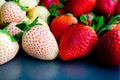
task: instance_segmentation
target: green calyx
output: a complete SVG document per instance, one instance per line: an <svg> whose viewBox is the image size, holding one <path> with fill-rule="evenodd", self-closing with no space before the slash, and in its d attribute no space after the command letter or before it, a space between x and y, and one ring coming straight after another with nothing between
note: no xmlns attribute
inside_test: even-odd
<svg viewBox="0 0 120 80"><path fill-rule="evenodd" d="M64 5L62 4L61 4L57 6L53 3L52 3L49 8L49 11L51 15L49 16L47 21L48 21L49 24L52 20L53 19L56 17L60 16L61 15L58 10L63 9ZM43 3L43 5L44 5L44 4Z"/></svg>
<svg viewBox="0 0 120 80"><path fill-rule="evenodd" d="M51 16L58 17L60 15L58 11L57 13L58 8L53 2L50 6L49 10L51 14Z"/></svg>
<svg viewBox="0 0 120 80"><path fill-rule="evenodd" d="M26 8L27 10L28 6L22 6L19 1L20 0L9 0L7 1L11 1L15 2L19 7L20 5L21 10L26 11Z"/></svg>
<svg viewBox="0 0 120 80"><path fill-rule="evenodd" d="M28 23L24 21L21 23L16 25L16 27L17 27L23 31L28 31L33 27L36 25L43 25L40 23L38 23L38 17L36 18L35 19L31 24L28 24ZM15 35L14 37L17 39L21 39L23 34L23 32L19 32L21 33Z"/></svg>
<svg viewBox="0 0 120 80"><path fill-rule="evenodd" d="M68 13L64 15L71 16L73 17L73 14L72 13Z"/></svg>
<svg viewBox="0 0 120 80"><path fill-rule="evenodd" d="M86 14L85 16L84 14L80 16L80 20L83 24L88 25Z"/></svg>
<svg viewBox="0 0 120 80"><path fill-rule="evenodd" d="M38 25L43 25L40 23L36 23L38 22L38 18L40 17L35 18L35 20L30 24L29 24L26 22L25 21L21 23L16 25L17 27L23 31L27 31L31 29L33 26Z"/></svg>
<svg viewBox="0 0 120 80"><path fill-rule="evenodd" d="M65 4L67 0L58 0L63 4Z"/></svg>
<svg viewBox="0 0 120 80"><path fill-rule="evenodd" d="M89 26L97 32L101 29L104 24L104 17L102 16L98 16L92 15L94 16L89 16L89 20L91 21L91 26ZM79 21L80 20L82 24L84 24L88 26L88 19L87 21L88 16L87 18L88 14L83 14L79 17Z"/></svg>
<svg viewBox="0 0 120 80"><path fill-rule="evenodd" d="M97 24L96 23L95 29L97 32L103 27L104 23L104 17L103 16L99 16L95 18L95 20Z"/></svg>
<svg viewBox="0 0 120 80"><path fill-rule="evenodd" d="M9 36L12 42L16 42L18 41L5 30L3 29L4 30L0 30L0 32Z"/></svg>
<svg viewBox="0 0 120 80"><path fill-rule="evenodd" d="M103 28L99 30L98 35L100 35L105 32L111 30L110 26L114 24L119 24L120 22L120 21L117 20L120 19L120 15L115 15L117 16L112 16L108 22L109 23L107 23L102 27Z"/></svg>

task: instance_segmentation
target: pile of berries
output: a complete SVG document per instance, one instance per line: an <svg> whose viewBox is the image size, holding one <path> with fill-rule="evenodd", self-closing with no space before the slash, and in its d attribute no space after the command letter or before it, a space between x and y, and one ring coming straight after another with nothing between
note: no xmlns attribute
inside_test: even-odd
<svg viewBox="0 0 120 80"><path fill-rule="evenodd" d="M29 55L35 58L42 60L53 60L57 57L61 59L63 61L74 60L72 59L82 58L89 55L93 52L94 52L95 57L97 57L102 64L113 65L120 65L120 1L118 0L5 0L0 0L0 64L2 64L6 63L15 57L19 50L23 50Z"/></svg>

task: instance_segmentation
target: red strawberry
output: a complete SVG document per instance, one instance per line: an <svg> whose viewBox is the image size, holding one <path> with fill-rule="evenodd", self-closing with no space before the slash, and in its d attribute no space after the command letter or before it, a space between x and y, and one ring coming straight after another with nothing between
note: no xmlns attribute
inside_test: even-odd
<svg viewBox="0 0 120 80"><path fill-rule="evenodd" d="M40 4L42 4L47 8L49 9L51 4L55 4L56 6L60 5L60 4L59 0L40 0Z"/></svg>
<svg viewBox="0 0 120 80"><path fill-rule="evenodd" d="M87 55L93 50L96 45L98 41L98 37L95 31L88 26L76 24L77 25L73 25L66 30L61 38L60 42L60 46L58 47L60 47L60 51L59 55L62 60L69 60L77 58L79 58L83 57Z"/></svg>
<svg viewBox="0 0 120 80"><path fill-rule="evenodd" d="M120 14L120 2L118 2L117 7L116 5L115 12L116 14Z"/></svg>
<svg viewBox="0 0 120 80"><path fill-rule="evenodd" d="M66 30L69 26L69 25L76 24L77 24L78 21L77 20L75 17L67 15L61 15L61 16L54 18L52 22L51 23L51 28L50 28L55 37L57 41L59 41L62 35Z"/></svg>
<svg viewBox="0 0 120 80"><path fill-rule="evenodd" d="M116 28L114 29L109 31L102 36L98 44L97 49L97 55L101 62L105 63L103 64L112 65L120 65L120 28Z"/></svg>
<svg viewBox="0 0 120 80"><path fill-rule="evenodd" d="M73 15L77 17L80 16L82 14L90 12L94 7L96 3L96 0L67 0L66 4L65 5L65 12L69 12L73 14L75 14Z"/></svg>
<svg viewBox="0 0 120 80"><path fill-rule="evenodd" d="M118 2L118 0L97 0L95 8L95 11L97 11L97 13L107 16L108 16L112 15Z"/></svg>
<svg viewBox="0 0 120 80"><path fill-rule="evenodd" d="M3 4L3 7L2 5L0 12L1 10L0 15L2 24L3 23L10 23L15 22L19 23L19 22L23 21L23 20L26 16L26 12L21 10L21 9L16 3L12 2L5 2L7 3Z"/></svg>
<svg viewBox="0 0 120 80"><path fill-rule="evenodd" d="M48 28L42 26L42 27L39 25L35 25L37 26L33 26L29 31L25 31L23 34L22 39L22 46L26 53L36 58L44 60L52 60L56 58L58 54L58 46L56 41L53 35Z"/></svg>

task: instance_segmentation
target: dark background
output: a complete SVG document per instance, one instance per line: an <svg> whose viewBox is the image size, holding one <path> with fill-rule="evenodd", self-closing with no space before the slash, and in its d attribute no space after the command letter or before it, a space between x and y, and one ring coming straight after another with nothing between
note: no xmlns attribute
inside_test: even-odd
<svg viewBox="0 0 120 80"><path fill-rule="evenodd" d="M120 66L116 66L112 67L108 66L103 66L95 63L97 62L96 60L91 57L88 58L88 57L82 59L78 59L69 61L62 61L58 58L52 61L44 61L33 58L25 53L26 52L20 51L14 59L13 59L9 62L5 64L0 66L0 80L120 80Z"/></svg>

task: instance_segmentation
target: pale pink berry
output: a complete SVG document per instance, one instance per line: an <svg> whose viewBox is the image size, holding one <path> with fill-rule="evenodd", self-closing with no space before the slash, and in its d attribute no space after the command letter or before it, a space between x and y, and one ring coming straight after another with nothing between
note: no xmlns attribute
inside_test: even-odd
<svg viewBox="0 0 120 80"><path fill-rule="evenodd" d="M1 8L1 13L0 14L2 23L7 23L18 22L16 23L22 22L26 15L26 12L22 10L21 9L16 3L12 2L7 2L3 4Z"/></svg>
<svg viewBox="0 0 120 80"><path fill-rule="evenodd" d="M5 63L9 61L15 57L19 49L19 43L18 45L17 41L12 41L11 38L13 36L9 37L11 36L0 31L0 65Z"/></svg>
<svg viewBox="0 0 120 80"><path fill-rule="evenodd" d="M22 40L22 46L26 53L36 58L44 60L52 60L56 58L58 54L58 46L54 36L53 35L50 31L50 30L45 27L41 27L38 25L37 25L33 27L28 31L26 31L23 33Z"/></svg>
<svg viewBox="0 0 120 80"><path fill-rule="evenodd" d="M12 35L12 36L16 36L14 35L21 33L19 32L24 32L22 30L15 26L19 23L12 22L14 23L11 23L7 26L8 30L7 28L8 33Z"/></svg>

